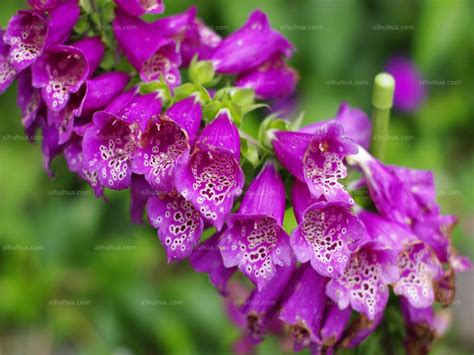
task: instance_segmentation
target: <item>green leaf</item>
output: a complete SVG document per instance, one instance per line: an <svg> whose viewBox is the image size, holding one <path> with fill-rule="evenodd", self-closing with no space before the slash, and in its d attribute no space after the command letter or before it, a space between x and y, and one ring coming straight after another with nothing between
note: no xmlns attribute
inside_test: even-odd
<svg viewBox="0 0 474 355"><path fill-rule="evenodd" d="M241 138L241 153L244 158L254 167L256 167L259 163L259 155L258 148L253 144L246 139L245 138Z"/></svg>
<svg viewBox="0 0 474 355"><path fill-rule="evenodd" d="M92 12L93 8L90 0L80 0L79 5L80 3L80 6L84 11L86 14L90 14Z"/></svg>

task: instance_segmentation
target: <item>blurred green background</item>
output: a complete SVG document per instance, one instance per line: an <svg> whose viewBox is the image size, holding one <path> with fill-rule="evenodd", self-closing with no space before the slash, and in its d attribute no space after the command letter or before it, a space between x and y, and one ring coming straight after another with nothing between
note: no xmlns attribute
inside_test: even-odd
<svg viewBox="0 0 474 355"><path fill-rule="evenodd" d="M193 272L187 263L167 265L163 249L151 227L131 225L128 213L128 192L107 192L108 203L95 199L89 189L68 171L62 157L53 162L56 178L51 181L42 168L40 144L33 145L24 140L19 111L15 104L17 90L12 86L0 99L0 293L0 354L227 354L239 335L239 330L232 326L224 311L221 300L208 281L207 275ZM168 15L184 10L193 3L197 5L200 17L226 34L240 27L252 10L259 8L267 12L273 26L294 42L297 52L290 63L298 69L301 79L298 91L298 110L304 111L306 122L334 117L341 100L370 112L371 81L392 55L403 54L416 61L425 80L456 81L456 85L440 84L428 86L428 99L417 112L406 116L394 111L390 135L411 136L410 140L390 140L388 159L390 163L435 170L439 200L444 213L458 214L460 222L453 235L455 245L465 254L474 259L474 193L473 46L473 0L383 1L315 0L207 0L199 1L165 0ZM473 307L474 275L470 272L458 276L458 293L452 311L452 325L446 337L435 345L433 354L472 354L474 348ZM4 27L13 13L26 5L24 0L2 0L0 4L0 25ZM261 354L281 354L277 339L270 337L256 351ZM375 25L388 25L392 29L374 30ZM393 29L405 25L410 29Z"/></svg>

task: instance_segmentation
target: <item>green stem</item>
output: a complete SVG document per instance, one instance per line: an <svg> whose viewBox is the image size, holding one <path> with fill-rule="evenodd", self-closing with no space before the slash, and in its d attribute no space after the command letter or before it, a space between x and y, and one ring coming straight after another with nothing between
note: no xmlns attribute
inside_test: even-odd
<svg viewBox="0 0 474 355"><path fill-rule="evenodd" d="M386 144L388 139L390 111L393 103L393 97L395 86L395 80L389 73L380 73L375 77L372 98L372 104L373 108L372 117L372 134L370 150L373 155L380 160L384 159L386 148Z"/></svg>

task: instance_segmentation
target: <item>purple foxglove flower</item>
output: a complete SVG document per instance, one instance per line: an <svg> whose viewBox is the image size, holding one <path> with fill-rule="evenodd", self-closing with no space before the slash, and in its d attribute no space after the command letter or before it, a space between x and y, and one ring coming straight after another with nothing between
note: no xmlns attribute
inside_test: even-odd
<svg viewBox="0 0 474 355"><path fill-rule="evenodd" d="M221 252L226 267L238 266L239 270L247 276L257 287L259 291L273 284L273 280L276 275L276 267L289 266L293 261L293 257L289 242L289 237L282 227L285 205L285 190L282 179L276 170L273 162L269 161L265 165L261 172L250 185L243 199L238 213L230 215L227 221L228 228L223 234L219 245L222 247Z"/></svg>
<svg viewBox="0 0 474 355"><path fill-rule="evenodd" d="M143 214L146 208L147 202L150 196L155 195L154 191L142 175L132 174L130 190L130 214L132 223L137 224L144 224L143 219Z"/></svg>
<svg viewBox="0 0 474 355"><path fill-rule="evenodd" d="M162 36L172 39L176 41L182 41L183 39L193 28L196 17L197 10L195 6L191 6L189 9L184 12L158 19L158 20L149 25Z"/></svg>
<svg viewBox="0 0 474 355"><path fill-rule="evenodd" d="M227 111L221 111L213 121L204 128L197 140L195 148L187 163L178 167L175 180L176 188L186 199L190 201L208 223L221 230L225 219L230 212L235 198L241 194L244 183L244 176L239 163L240 157L240 139L237 127L231 120Z"/></svg>
<svg viewBox="0 0 474 355"><path fill-rule="evenodd" d="M411 191L411 186L405 184L390 167L384 165L379 161L373 157L363 148L359 147L359 151L357 155L353 155L350 159L355 161L362 170L368 185L370 196L380 214L390 220L398 222L403 225L410 226L414 217L420 214L420 206Z"/></svg>
<svg viewBox="0 0 474 355"><path fill-rule="evenodd" d="M8 60L8 56L9 48L3 41L3 37L5 32L4 30L0 29L0 95L8 88L15 78L17 74L16 69L12 66Z"/></svg>
<svg viewBox="0 0 474 355"><path fill-rule="evenodd" d="M165 8L163 0L115 0L115 2L120 9L130 15L135 16L141 16L145 14L159 14L164 12Z"/></svg>
<svg viewBox="0 0 474 355"><path fill-rule="evenodd" d="M41 94L40 90L33 88L31 84L31 72L28 70L24 70L18 77L18 90L17 103L21 110L22 114L22 123L25 129L28 130L37 122L37 115L40 110L42 102L41 98Z"/></svg>
<svg viewBox="0 0 474 355"><path fill-rule="evenodd" d="M143 95L135 94L133 90L120 95L103 111L96 112L93 117L93 125L85 132L83 141L84 167L90 172L97 172L100 183L106 187L118 190L128 188L131 182L131 163L141 134L148 125L156 121L161 111L161 100L154 94Z"/></svg>
<svg viewBox="0 0 474 355"><path fill-rule="evenodd" d="M99 38L86 38L69 46L63 45L58 45L50 47L41 58L36 61L32 67L32 86L42 89L42 96L47 105L52 111L59 112L65 108L69 100L71 94L78 92L80 88L87 78L92 75L98 66L104 53L104 47Z"/></svg>
<svg viewBox="0 0 474 355"><path fill-rule="evenodd" d="M344 164L343 159L348 155L357 153L357 147L351 139L343 135L343 129L341 125L335 121L331 121L316 130L311 134L298 132L280 131L275 132L276 137L273 141L273 146L276 154L281 163L297 178L301 181L306 183L312 195L316 198L323 196L329 201L353 201L342 185L338 180L347 177L347 170Z"/></svg>
<svg viewBox="0 0 474 355"><path fill-rule="evenodd" d="M415 307L420 308L424 308L432 305L434 301L434 281L440 279L442 275L442 267L430 250L425 247L423 243L419 243L406 248L398 255L398 265L400 273L400 279L394 285L394 290L395 294L403 296Z"/></svg>
<svg viewBox="0 0 474 355"><path fill-rule="evenodd" d="M80 177L90 185L94 192L97 197L104 197L104 187L98 180L97 172L90 172L84 168L83 163L82 141L82 137L78 135L73 134L70 140L65 144L64 149L64 154L69 170L78 174L79 178Z"/></svg>
<svg viewBox="0 0 474 355"><path fill-rule="evenodd" d="M308 204L309 191L303 183L295 181L292 192L292 198L296 217L299 225L292 233L290 242L297 259L302 263L310 261L313 268L321 275L332 278L337 278L343 274L351 254L355 251L358 242L364 235L364 227L351 212L351 205L346 201L324 202L316 202Z"/></svg>
<svg viewBox="0 0 474 355"><path fill-rule="evenodd" d="M148 81L159 80L161 75L170 86L176 86L180 84L180 76L179 67L181 64L181 59L176 41L168 37L159 31L157 27L138 18L129 16L121 11L117 10L115 19L113 23L114 33L118 43L128 61L132 64L139 73L142 80L148 82Z"/></svg>
<svg viewBox="0 0 474 355"><path fill-rule="evenodd" d="M308 346L313 342L320 342L319 332L322 318L324 314L324 310L327 300L325 296L325 288L327 283L327 279L318 274L308 263L301 265L294 276L293 284L289 289L288 294L282 304L279 319L290 325L290 331L294 340L294 350L299 351Z"/></svg>
<svg viewBox="0 0 474 355"><path fill-rule="evenodd" d="M410 112L416 110L424 101L426 94L422 81L422 77L415 64L410 59L403 57L395 57L390 59L386 66L385 70L392 75L395 79L394 106L398 109L405 112Z"/></svg>
<svg viewBox="0 0 474 355"><path fill-rule="evenodd" d="M43 117L39 117L43 137L42 140L43 164L44 167L50 177L53 177L54 175L51 169L51 163L53 159L63 151L63 145L58 145L58 135L57 131L54 126L50 126Z"/></svg>
<svg viewBox="0 0 474 355"><path fill-rule="evenodd" d="M147 205L147 213L151 225L158 230L158 237L166 250L168 261L169 262L185 259L191 255L194 248L198 245L203 229L203 222L198 212L189 201L186 200L180 195L175 190L167 194L161 194L149 198Z"/></svg>
<svg viewBox="0 0 474 355"><path fill-rule="evenodd" d="M340 106L336 116L334 119L343 126L345 135L351 138L358 144L367 150L369 147L371 136L371 123L367 115L361 110L355 107L350 107L347 103L343 102ZM310 133L317 129L332 119L329 120L316 122L303 127L300 132Z"/></svg>
<svg viewBox="0 0 474 355"><path fill-rule="evenodd" d="M287 57L291 56L293 51L293 47L282 35L271 28L267 16L262 12L257 10L252 13L247 21L242 28L225 38L216 49L212 57L215 69L218 73L227 74L237 74L245 72L255 68L264 63L275 54L281 54Z"/></svg>
<svg viewBox="0 0 474 355"><path fill-rule="evenodd" d="M174 189L175 170L178 164L184 164L189 156L190 148L195 142L202 118L202 109L200 104L195 97L190 97L176 103L168 109L164 115L154 124L149 126L147 131L143 133L140 143L135 153L132 166L132 171L138 174L144 174L147 181L157 190L163 192L168 192Z"/></svg>
<svg viewBox="0 0 474 355"><path fill-rule="evenodd" d="M72 30L80 15L80 10L76 1L69 1L55 8L47 15L41 11L27 10L18 11L11 19L6 29L3 39L6 44L11 46L9 51L8 58L9 63L19 72L34 63L43 53L46 48L53 45L62 43L69 37Z"/></svg>
<svg viewBox="0 0 474 355"><path fill-rule="evenodd" d="M187 66L195 55L197 55L199 60L207 60L211 58L215 50L221 42L222 40L220 36L207 26L199 19L195 19L193 24L186 34L186 36L181 43L181 52L183 64Z"/></svg>
<svg viewBox="0 0 474 355"><path fill-rule="evenodd" d="M243 73L236 78L234 85L238 87L250 88L254 89L257 98L263 99L267 99L287 96L294 92L297 83L299 79L298 74L294 69L288 66L280 55L276 55L258 67L248 72Z"/></svg>
<svg viewBox="0 0 474 355"><path fill-rule="evenodd" d="M369 318L363 314L359 314L358 317L353 320L348 328L344 337L341 342L341 343L344 348L353 348L357 346L361 343L376 330L383 318L383 312L378 312L380 313L376 314L374 319Z"/></svg>
<svg viewBox="0 0 474 355"><path fill-rule="evenodd" d="M83 115L87 115L104 108L122 91L129 81L128 74L117 72L109 72L97 76L94 78L87 80L77 93L72 94L67 104L64 109L58 112L51 110L48 111L48 121L50 124L54 123L59 132L59 143L61 144L67 141L70 137L73 131L74 122L75 118Z"/></svg>
<svg viewBox="0 0 474 355"><path fill-rule="evenodd" d="M445 331L450 320L441 313L436 315L432 307L421 308L413 307L409 301L402 297L400 299L401 312L405 322L407 338L406 338L405 343L406 349L408 354L428 354L435 339L442 335Z"/></svg>
<svg viewBox="0 0 474 355"><path fill-rule="evenodd" d="M360 219L363 223L367 234L365 242L361 245L358 251L352 254L345 271L343 275L336 279L332 279L328 284L326 292L327 296L337 303L340 309L344 309L350 304L355 311L362 313L372 321L384 310L387 303L389 294L388 285L396 282L399 278L399 272L397 262L397 257L400 249L394 249L393 244L388 241L391 238L386 236L387 231L384 225L377 224L375 219L371 218Z"/></svg>
<svg viewBox="0 0 474 355"><path fill-rule="evenodd" d="M195 271L201 272L205 272L209 274L209 278L212 283L217 289L220 294L224 296L228 296L227 282L236 270L236 267L228 268L224 266L220 251L219 242L221 234L218 232L196 247L189 259L191 264Z"/></svg>
<svg viewBox="0 0 474 355"><path fill-rule="evenodd" d="M290 266L284 267L277 267L277 273L278 275L272 283L271 287L268 287L261 291L257 289L253 291L243 304L240 309L241 312L246 315L247 321L247 327L250 339L256 344L262 341L269 322L274 318L278 311L283 293L289 282L295 270L295 265L291 264Z"/></svg>
<svg viewBox="0 0 474 355"><path fill-rule="evenodd" d="M321 324L320 334L320 338L322 345L326 348L332 347L334 345L339 341L342 336L348 322L350 318L352 311L350 307L345 307L347 308L341 310L336 304L332 303L326 305L325 313L324 318Z"/></svg>
<svg viewBox="0 0 474 355"><path fill-rule="evenodd" d="M28 0L28 4L33 8L37 10L47 11L52 10L65 3L72 3L76 4L79 2L76 0Z"/></svg>
<svg viewBox="0 0 474 355"><path fill-rule="evenodd" d="M365 247L352 255L343 276L337 279L333 279L328 283L327 290L327 296L337 303L342 310L350 304L355 311L362 313L367 316L370 320L374 320L378 314L383 312L387 303L389 293L387 285L398 280L397 254L389 250L376 250L369 247Z"/></svg>

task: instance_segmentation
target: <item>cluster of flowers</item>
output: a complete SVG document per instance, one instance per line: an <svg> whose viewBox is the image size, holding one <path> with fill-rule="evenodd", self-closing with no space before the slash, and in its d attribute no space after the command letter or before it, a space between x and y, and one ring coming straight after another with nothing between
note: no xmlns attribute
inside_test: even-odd
<svg viewBox="0 0 474 355"><path fill-rule="evenodd" d="M246 159L241 147L255 144L240 133L237 123L254 101L241 96L249 87L258 99L283 98L293 93L298 77L285 61L293 52L293 47L283 36L271 28L265 14L255 10L241 29L222 39L198 19L194 7L184 13L147 22L139 17L146 13L164 12L162 1L115 1L114 34L120 51L137 72L104 71L100 66L106 49L100 37L84 37L71 41L73 29L82 11L75 0L30 0L31 10L20 11L12 18L2 36L0 56L0 89L1 93L17 78L23 125L29 134L40 127L43 137L42 147L48 172L52 158L63 153L69 168L92 186L97 196L103 196L105 188L114 190L131 189L131 220L140 223L145 208L150 224L156 229L170 262L188 258L196 271L209 273L211 281L223 295L227 294L227 282L238 268L256 287L239 311L245 316L248 339L255 343L262 341L265 330L276 321L289 325L296 350L310 346L314 352L330 351L337 345L356 346L375 330L383 317L391 287L400 300L401 309L411 333L434 336L441 328L433 307L436 301L446 304L453 298L454 272L469 268L469 261L455 253L449 235L456 217L441 215L436 201L432 172L384 165L367 152L371 131L370 122L363 112L343 104L335 119L316 123L297 130L271 129L264 133L266 144L252 164L261 171L249 184L252 174L244 174L241 162ZM366 188L374 205L371 209L356 205L349 192ZM232 75L234 86L208 91L203 85L216 86L215 74ZM282 226L287 208L293 209L298 225L289 236ZM347 162L363 175L346 188L341 182L347 175ZM191 82L182 84L180 68L189 67ZM214 227L217 232L200 244L203 230ZM288 205L282 171L292 190ZM149 84L135 84L134 76ZM353 310L359 315L350 322Z"/></svg>

